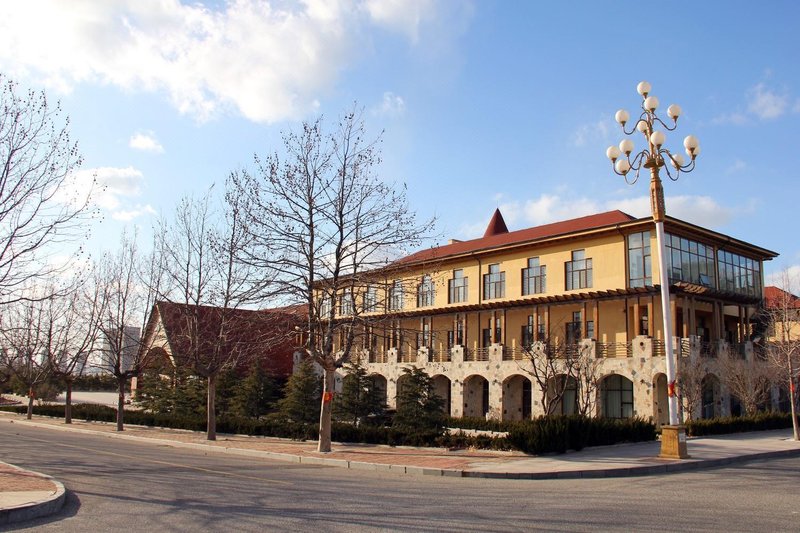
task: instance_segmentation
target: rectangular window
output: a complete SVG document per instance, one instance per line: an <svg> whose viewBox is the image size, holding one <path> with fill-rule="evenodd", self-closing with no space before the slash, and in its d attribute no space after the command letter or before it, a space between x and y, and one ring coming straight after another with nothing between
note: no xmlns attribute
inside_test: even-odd
<svg viewBox="0 0 800 533"><path fill-rule="evenodd" d="M484 299L492 299L505 297L505 272L500 272L500 264L491 264L489 267L489 272L483 276L484 280Z"/></svg>
<svg viewBox="0 0 800 533"><path fill-rule="evenodd" d="M320 317L324 319L329 316L332 310L332 298L328 295L324 295L320 303Z"/></svg>
<svg viewBox="0 0 800 533"><path fill-rule="evenodd" d="M750 296L759 296L761 293L761 283L760 262L734 253L725 251L718 254L718 269L719 289L723 291Z"/></svg>
<svg viewBox="0 0 800 533"><path fill-rule="evenodd" d="M422 318L421 330L417 334L417 348L426 347L430 348L432 339L431 332L431 318Z"/></svg>
<svg viewBox="0 0 800 533"><path fill-rule="evenodd" d="M582 337L582 313L579 311L573 312L572 321L565 325L565 331L566 343L569 345L578 343Z"/></svg>
<svg viewBox="0 0 800 533"><path fill-rule="evenodd" d="M377 291L375 286L368 286L365 290L363 294L363 312L372 312L377 311Z"/></svg>
<svg viewBox="0 0 800 533"><path fill-rule="evenodd" d="M592 258L585 258L585 250L576 250L572 252L572 261L565 263L566 290L573 290L587 288L591 288L593 283L592 276Z"/></svg>
<svg viewBox="0 0 800 533"><path fill-rule="evenodd" d="M448 287L448 303L462 303L467 301L468 295L468 278L464 277L463 270L459 269L453 271L453 278L449 280Z"/></svg>
<svg viewBox="0 0 800 533"><path fill-rule="evenodd" d="M425 275L417 288L417 307L425 307L432 306L434 303L435 294L434 289L434 285L429 275Z"/></svg>
<svg viewBox="0 0 800 533"><path fill-rule="evenodd" d="M667 268L670 283L685 282L712 288L714 285L714 248L695 241L667 234L665 240Z"/></svg>
<svg viewBox="0 0 800 533"><path fill-rule="evenodd" d="M628 286L632 288L637 287L652 286L652 272L650 242L650 232L646 231L628 235L627 239L628 255L628 267L629 275Z"/></svg>
<svg viewBox="0 0 800 533"><path fill-rule="evenodd" d="M528 348L533 344L534 340L534 319L533 315L528 315L527 320L527 324L522 326L522 330L521 339L523 347Z"/></svg>
<svg viewBox="0 0 800 533"><path fill-rule="evenodd" d="M529 258L527 268L522 270L522 295L540 294L546 292L546 267L539 264L539 257Z"/></svg>
<svg viewBox="0 0 800 533"><path fill-rule="evenodd" d="M342 316L348 316L352 315L354 310L353 301L353 295L348 288L340 297L340 301L339 314Z"/></svg>
<svg viewBox="0 0 800 533"><path fill-rule="evenodd" d="M396 311L403 309L404 302L403 285L401 280L395 280L389 290L389 311Z"/></svg>

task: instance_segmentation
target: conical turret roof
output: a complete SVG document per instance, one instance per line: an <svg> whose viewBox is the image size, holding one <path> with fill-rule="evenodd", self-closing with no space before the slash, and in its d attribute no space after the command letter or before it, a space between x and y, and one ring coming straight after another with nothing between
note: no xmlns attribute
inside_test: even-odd
<svg viewBox="0 0 800 533"><path fill-rule="evenodd" d="M509 232L505 222L499 208L497 208L494 213L491 219L483 236L484 238Z"/></svg>

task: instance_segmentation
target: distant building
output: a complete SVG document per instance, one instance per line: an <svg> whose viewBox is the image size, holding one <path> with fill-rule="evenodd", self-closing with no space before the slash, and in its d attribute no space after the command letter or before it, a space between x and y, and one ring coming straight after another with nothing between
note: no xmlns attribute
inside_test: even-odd
<svg viewBox="0 0 800 533"><path fill-rule="evenodd" d="M111 332L108 332L103 344L101 359L98 365L100 372L114 373L117 356L116 343L121 340L122 346L120 361L120 370L125 371L131 369L136 360L137 353L140 347L141 333L141 328L133 326L123 326L121 334L121 339L111 337Z"/></svg>

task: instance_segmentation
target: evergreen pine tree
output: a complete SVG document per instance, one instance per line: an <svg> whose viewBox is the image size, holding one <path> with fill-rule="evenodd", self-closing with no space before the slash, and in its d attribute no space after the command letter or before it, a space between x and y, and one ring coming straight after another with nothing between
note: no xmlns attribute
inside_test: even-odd
<svg viewBox="0 0 800 533"><path fill-rule="evenodd" d="M321 377L316 371L310 359L304 359L296 370L290 377L286 385L284 396L278 403L279 411L291 421L311 424L315 424L319 422L321 403Z"/></svg>
<svg viewBox="0 0 800 533"><path fill-rule="evenodd" d="M415 367L403 368L404 375L399 380L397 399L397 409L393 423L394 427L403 429L420 430L433 430L442 428L444 417L443 411L444 401L435 392L433 380L423 369Z"/></svg>
<svg viewBox="0 0 800 533"><path fill-rule="evenodd" d="M236 389L230 403L231 413L237 416L257 418L268 412L275 400L276 392L276 383L263 369L260 365L254 364L244 380Z"/></svg>
<svg viewBox="0 0 800 533"><path fill-rule="evenodd" d="M378 390L372 377L367 374L367 370L359 360L354 363L350 363L344 366L347 373L344 379L341 394L334 397L333 414L337 419L355 424L363 423L370 416L380 417L384 412L385 408L382 391Z"/></svg>

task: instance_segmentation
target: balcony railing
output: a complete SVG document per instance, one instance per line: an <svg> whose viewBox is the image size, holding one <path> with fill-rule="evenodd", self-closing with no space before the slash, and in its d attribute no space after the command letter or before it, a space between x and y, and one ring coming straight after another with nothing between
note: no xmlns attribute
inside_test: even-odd
<svg viewBox="0 0 800 533"><path fill-rule="evenodd" d="M469 351L465 350L464 360L469 362L484 361L489 361L489 353L490 349L482 347L483 348L477 348Z"/></svg>
<svg viewBox="0 0 800 533"><path fill-rule="evenodd" d="M451 362L451 353L449 348L442 350L435 350L431 349L429 352L429 362Z"/></svg>
<svg viewBox="0 0 800 533"><path fill-rule="evenodd" d="M398 361L402 363L412 363L417 362L417 353L402 352L398 354Z"/></svg>
<svg viewBox="0 0 800 533"><path fill-rule="evenodd" d="M603 343L598 342L596 345L596 358L614 358L633 357L633 351L632 344L623 342Z"/></svg>

